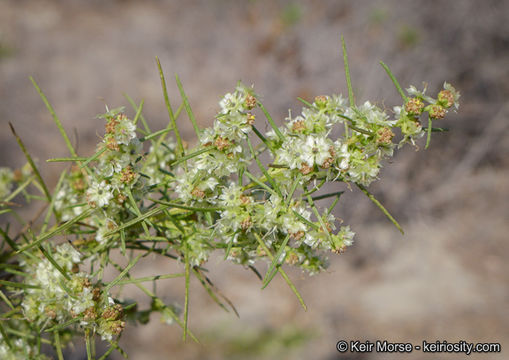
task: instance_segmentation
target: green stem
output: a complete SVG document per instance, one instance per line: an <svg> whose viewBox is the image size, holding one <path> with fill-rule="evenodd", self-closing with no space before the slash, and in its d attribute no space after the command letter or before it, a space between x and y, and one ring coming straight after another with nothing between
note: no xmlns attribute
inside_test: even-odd
<svg viewBox="0 0 509 360"><path fill-rule="evenodd" d="M38 85L35 81L33 77L30 76L29 78L36 89L48 110L52 116L54 121L62 136L70 152L73 157L77 157L77 155L60 121L53 108L42 91Z"/></svg>
<svg viewBox="0 0 509 360"><path fill-rule="evenodd" d="M280 267L278 267L278 272L281 274L285 281L294 293L295 294L304 310L307 311L307 307L302 297L295 286L289 278L284 270ZM264 250L272 261L274 257L266 245L257 233L253 233L258 242L262 248Z"/></svg>
<svg viewBox="0 0 509 360"><path fill-rule="evenodd" d="M184 318L183 337L183 341L186 341L188 328L189 306L189 286L190 274L189 251L186 239L184 240L184 254L185 276L185 289L184 312Z"/></svg>
<svg viewBox="0 0 509 360"><path fill-rule="evenodd" d="M58 360L64 360L60 339L60 336L58 331L55 331L54 333L55 343L55 347L57 354Z"/></svg>
<svg viewBox="0 0 509 360"><path fill-rule="evenodd" d="M347 84L349 99L350 106L353 107L355 106L355 103L353 90L351 82L347 52L344 38L345 37L341 36L342 48L344 64L345 75Z"/></svg>
<svg viewBox="0 0 509 360"><path fill-rule="evenodd" d="M178 157L183 157L184 149L181 136L179 130L177 126L176 121L171 105L168 95L166 83L162 67L160 61L158 57L156 57L156 60L160 76L162 89L165 102L170 120L177 140L178 152Z"/></svg>
<svg viewBox="0 0 509 360"><path fill-rule="evenodd" d="M431 133L433 129L432 126L432 121L431 117L428 117L428 121L427 136L425 147L425 149L428 149L431 139Z"/></svg>
<svg viewBox="0 0 509 360"><path fill-rule="evenodd" d="M401 87L399 83L389 68L384 62L380 61L380 65L383 67L395 86L398 92L404 101L406 103L408 100L407 96L406 96Z"/></svg>
<svg viewBox="0 0 509 360"><path fill-rule="evenodd" d="M276 125L272 118L268 112L265 108L262 103L258 102L258 104L261 109L265 115L270 125L273 129L281 141L284 141L284 136Z"/></svg>
<svg viewBox="0 0 509 360"><path fill-rule="evenodd" d="M357 187L376 205L377 205L386 216L396 227L403 235L405 233L399 224L395 219L379 201L366 189L363 185L356 183Z"/></svg>
<svg viewBox="0 0 509 360"><path fill-rule="evenodd" d="M191 122L198 139L200 139L200 131L198 126L194 115L190 106L188 98L184 91L183 87L178 75L176 74L175 76L177 85L179 89L184 105L184 107L188 115L189 119Z"/></svg>
<svg viewBox="0 0 509 360"><path fill-rule="evenodd" d="M51 202L51 196L47 187L44 181L41 176L39 171L21 139L17 134L12 124L9 121L9 125L14 136L26 158L32 169L42 188L43 192L47 198L48 202Z"/></svg>

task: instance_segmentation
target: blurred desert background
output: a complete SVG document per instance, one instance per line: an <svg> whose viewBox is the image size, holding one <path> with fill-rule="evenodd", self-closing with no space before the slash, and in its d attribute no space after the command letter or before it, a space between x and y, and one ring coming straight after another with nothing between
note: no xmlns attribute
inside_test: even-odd
<svg viewBox="0 0 509 360"><path fill-rule="evenodd" d="M346 38L354 89L358 104L368 99L390 109L401 100L379 63L380 59L390 66L403 86L427 84L431 95L436 93L446 79L462 92L459 114L453 114L441 125L451 130L434 136L429 150L404 148L382 169L381 180L369 188L400 222L407 233L403 236L359 190L346 191L335 213L357 233L354 246L341 256L331 256L329 271L310 278L299 271L288 270L309 307L306 313L282 279L277 277L265 291L251 271L213 258L208 264L211 279L237 307L240 317L225 312L212 301L196 279L191 282L190 327L202 343L182 342L180 327L163 325L156 316L147 326L128 326L120 342L133 359L404 359L461 359L465 355L441 354L340 354L334 349L337 340L388 340L398 342L446 341L501 342L503 353L471 355L471 359L505 359L509 348L509 178L509 1L334 1L204 0L172 1L86 0L50 1L0 0L0 166L21 166L25 160L8 128L9 120L38 159L47 182L55 185L61 165L45 163L44 159L68 155L65 145L28 77L32 75L45 92L83 156L92 154L105 125L94 116L104 111L104 105L130 107L122 95L125 91L136 101L145 100L144 114L154 130L166 126L167 117L154 58L159 56L167 77L172 103L177 107L181 100L172 78L178 72L200 125L210 126L222 95L232 90L238 80L254 85L265 106L280 124L291 108L296 115L300 108L297 96L311 100L316 94L347 93L340 50L340 34ZM183 280L160 280L156 291L169 303L183 303ZM151 257L134 273L139 276L179 271L178 267ZM76 349L65 354L68 359L87 359L80 341L76 341ZM184 115L180 121L185 139L193 143L193 132ZM266 264L256 265L263 274ZM121 359L117 352L109 358Z"/></svg>

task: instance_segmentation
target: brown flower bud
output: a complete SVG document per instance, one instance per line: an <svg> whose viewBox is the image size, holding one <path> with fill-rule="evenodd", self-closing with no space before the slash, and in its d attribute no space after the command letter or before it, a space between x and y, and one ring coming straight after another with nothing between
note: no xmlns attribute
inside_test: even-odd
<svg viewBox="0 0 509 360"><path fill-rule="evenodd" d="M255 121L255 115L250 113L248 114L247 115L247 124L249 125L253 125Z"/></svg>
<svg viewBox="0 0 509 360"><path fill-rule="evenodd" d="M101 313L102 318L109 320L118 320L122 318L123 314L123 309L121 305L120 304L116 304L108 307L103 311L102 315Z"/></svg>
<svg viewBox="0 0 509 360"><path fill-rule="evenodd" d="M449 90L443 90L439 92L438 97L438 101L446 108L447 108L451 107L454 103L454 94Z"/></svg>
<svg viewBox="0 0 509 360"><path fill-rule="evenodd" d="M328 99L327 96L323 95L320 95L315 97L315 102L318 107L321 108L325 107L327 104Z"/></svg>
<svg viewBox="0 0 509 360"><path fill-rule="evenodd" d="M121 182L125 183L129 183L133 181L136 176L136 175L131 166L132 165L128 165L127 167L122 170L121 175L121 179L120 177Z"/></svg>
<svg viewBox="0 0 509 360"><path fill-rule="evenodd" d="M294 240L298 241L304 237L305 233L302 231L297 231L299 232L291 233L290 235Z"/></svg>
<svg viewBox="0 0 509 360"><path fill-rule="evenodd" d="M226 138L224 138L220 136L219 136L215 139L214 143L214 147L215 145L217 149L221 151L231 146L231 142Z"/></svg>
<svg viewBox="0 0 509 360"><path fill-rule="evenodd" d="M200 189L196 187L192 190L191 195L192 195L197 198L202 199L205 197L205 192Z"/></svg>
<svg viewBox="0 0 509 360"><path fill-rule="evenodd" d="M298 170L304 175L306 175L312 172L313 170L313 168L307 165L308 164L304 162L301 164L301 168Z"/></svg>
<svg viewBox="0 0 509 360"><path fill-rule="evenodd" d="M248 230L252 225L253 223L251 217L248 215L243 221L242 219L241 225L241 229L244 231Z"/></svg>
<svg viewBox="0 0 509 360"><path fill-rule="evenodd" d="M337 254L341 254L345 253L347 246L345 245L341 245L341 246L335 249L332 249L332 253L333 252Z"/></svg>
<svg viewBox="0 0 509 360"><path fill-rule="evenodd" d="M412 98L408 100L408 101L405 105L405 110L406 110L408 114L412 115L417 116L421 114L424 108L424 103L418 98Z"/></svg>
<svg viewBox="0 0 509 360"><path fill-rule="evenodd" d="M386 145L391 143L394 136L395 135L390 128L386 127L382 128L377 131L377 138L376 140L378 144L381 144Z"/></svg>
<svg viewBox="0 0 509 360"><path fill-rule="evenodd" d="M297 120L299 121L294 121L292 125L292 131L297 132L304 132L302 131L306 130L306 126L303 120Z"/></svg>
<svg viewBox="0 0 509 360"><path fill-rule="evenodd" d="M94 307L93 306L88 308L83 312L83 320L88 321L95 320L97 317L97 313Z"/></svg>
<svg viewBox="0 0 509 360"><path fill-rule="evenodd" d="M251 201L250 197L247 196L243 194L241 194L240 197L240 199L243 205L246 205L250 203Z"/></svg>
<svg viewBox="0 0 509 360"><path fill-rule="evenodd" d="M444 118L446 113L446 109L440 105L436 104L429 106L429 116L433 119L440 119Z"/></svg>
<svg viewBox="0 0 509 360"><path fill-rule="evenodd" d="M253 95L249 94L246 97L245 104L246 108L250 110L252 109L256 106L257 102L256 98Z"/></svg>
<svg viewBox="0 0 509 360"><path fill-rule="evenodd" d="M293 252L290 252L284 261L290 265L294 265L298 263L299 262L299 258L298 255Z"/></svg>

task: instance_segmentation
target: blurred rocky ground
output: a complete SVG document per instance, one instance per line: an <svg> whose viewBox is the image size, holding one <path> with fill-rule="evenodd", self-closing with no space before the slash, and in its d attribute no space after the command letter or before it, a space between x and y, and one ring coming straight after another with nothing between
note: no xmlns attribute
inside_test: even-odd
<svg viewBox="0 0 509 360"><path fill-rule="evenodd" d="M434 94L446 79L462 92L460 112L442 125L451 131L433 136L430 150L403 149L383 169L380 181L370 189L401 222L406 232L403 237L363 194L355 190L346 192L336 213L357 232L355 246L342 256L332 256L328 272L309 278L297 271L288 271L310 307L305 313L283 281L277 278L265 291L251 271L212 259L209 264L211 280L235 303L241 318L224 312L211 300L196 280L191 283L190 325L203 344L182 343L180 327L163 325L156 319L148 326L128 329L120 342L133 359L383 359L385 354L338 355L334 344L339 340L387 340L405 342L437 341L501 342L505 353L509 348L509 264L505 258L509 253L509 132L509 1L432 1L244 1L224 0L152 1L106 0L39 1L1 0L0 13L0 166L20 166L24 159L8 129L9 120L41 163L43 173L50 183L56 183L59 165L43 163L46 158L65 156L67 151L48 113L27 77L33 76L45 92L83 155L91 154L104 126L94 115L103 112L105 103L112 107L127 105L123 91L137 101L145 99L144 114L154 130L165 126L167 119L154 59L158 55L170 81L175 72L181 77L200 125L211 125L220 97L233 88L238 80L254 86L275 119L283 120L289 108L299 112L298 96L310 99L315 95L346 92L340 47L340 34L346 37L356 101L373 100L390 110L400 99L378 61L387 62L403 86L427 82L429 91ZM177 280L163 280L156 289L170 302L183 303L183 283ZM156 274L179 269L159 259L149 259L138 274ZM184 137L193 142L192 127L182 123ZM176 105L180 100L176 86L170 86L170 97ZM503 354L480 354L479 359L503 359ZM460 359L462 355L436 354L435 359ZM405 358L426 359L430 357L416 351ZM77 349L73 356L82 358Z"/></svg>

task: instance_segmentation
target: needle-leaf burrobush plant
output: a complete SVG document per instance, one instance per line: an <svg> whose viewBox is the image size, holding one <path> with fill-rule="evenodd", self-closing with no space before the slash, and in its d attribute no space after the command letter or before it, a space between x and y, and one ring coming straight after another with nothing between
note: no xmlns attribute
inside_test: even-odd
<svg viewBox="0 0 509 360"><path fill-rule="evenodd" d="M0 293L2 314L0 325L0 359L46 359L49 345L59 359L63 359L63 350L77 334L84 336L88 359L105 358L114 350L126 355L117 343L128 321L145 323L152 312L159 312L163 320L176 323L183 328L183 337L196 338L188 328L189 280L194 275L222 308L234 307L217 289L205 274L205 266L212 252L219 251L223 259L251 268L260 278L264 288L280 273L305 309L304 301L281 265L287 264L313 274L326 269L326 255L343 253L353 242L354 234L348 225L341 225L332 212L343 192L319 193L321 187L335 188L341 183L360 188L402 232L400 225L367 189L377 179L383 160L392 157L394 150L427 135L426 148L432 131L443 131L431 125L458 107L459 93L448 83L434 98L411 86L404 92L386 65L381 63L401 96L402 103L389 112L368 101L361 104L355 102L350 79L346 51L342 43L348 91L347 99L340 95L318 96L311 102L301 99L304 105L299 115L289 115L283 125L278 127L252 88L240 84L222 98L212 127L203 129L198 126L180 80L175 77L182 101L177 110L170 105L162 69L158 61L164 98L170 121L165 129L152 132L142 114L143 102L138 105L127 97L136 113L131 120L122 108L110 109L99 117L104 121L105 131L95 153L89 157L79 156L50 104L35 82L35 86L53 117L70 153L70 157L47 160L71 163L70 167L62 172L55 188L51 191L45 183L20 137L11 129L27 159L27 165L17 171L0 168L0 212L20 224L11 227L9 223L0 228L1 243ZM182 263L183 272L135 278L130 273L140 259L150 255ZM177 277L185 278L185 291L183 309L165 303L151 288L154 281ZM151 299L151 308L144 309L121 297L119 288L134 285ZM189 149L181 136L177 122L186 113L196 133L197 145ZM36 201L45 204L34 219L24 220L17 212L18 204L23 198L28 202ZM98 354L94 344L99 338L109 344L106 353ZM260 276L254 265L266 262L265 274ZM316 202L330 197L330 206L323 208ZM104 273L117 273L113 281L104 281ZM266 118L270 131L264 132ZM421 122L427 118L427 129ZM126 259L119 262L119 254Z"/></svg>

